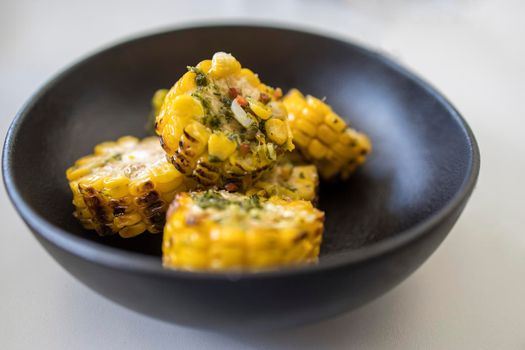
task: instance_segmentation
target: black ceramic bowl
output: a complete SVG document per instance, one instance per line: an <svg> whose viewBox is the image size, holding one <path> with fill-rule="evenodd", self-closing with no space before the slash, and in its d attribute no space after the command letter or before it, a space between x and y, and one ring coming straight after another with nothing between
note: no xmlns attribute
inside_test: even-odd
<svg viewBox="0 0 525 350"><path fill-rule="evenodd" d="M432 87L385 57L352 44L319 35L287 29L255 26L222 25L189 28L143 37L111 47L76 64L48 83L35 94L16 117L7 135L3 156L3 171L6 188L20 215L43 246L64 268L92 289L116 302L135 310L161 319L185 325L216 329L240 327L246 329L275 328L323 319L360 306L393 288L424 262L446 236L462 211L474 187L479 169L479 153L473 134L456 110ZM158 87L169 87L190 65L210 56L217 51L231 52L246 66L259 73L264 82L285 89L296 87L315 96L326 96L333 108L371 136L375 148L365 166L346 183L322 185L320 207L326 211L326 228L320 261L317 265L252 274L193 273L164 270L161 265L160 252L161 235L145 234L133 239L101 238L82 229L72 216L71 198L64 171L75 159L90 152L95 144L127 134L142 136L151 95Z"/></svg>

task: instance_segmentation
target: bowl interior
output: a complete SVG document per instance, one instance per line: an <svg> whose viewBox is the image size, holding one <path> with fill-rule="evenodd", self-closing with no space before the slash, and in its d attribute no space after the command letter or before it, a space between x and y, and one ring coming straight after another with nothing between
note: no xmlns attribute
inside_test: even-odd
<svg viewBox="0 0 525 350"><path fill-rule="evenodd" d="M161 235L143 234L136 238L124 240L117 237L102 238L82 229L72 216L71 196L64 171L78 158L91 152L94 144L126 135L145 136L145 124L153 92L158 88L171 86L186 69L217 51L231 52L246 66L259 73L260 78L268 84L286 89L297 87L306 93L327 98L327 102L354 127L370 135L374 149L366 165L346 183L321 184L320 207L326 211L326 227L322 256L360 248L399 233L423 221L440 209L453 197L467 178L472 161L472 146L463 123L434 92L378 55L349 44L315 35L276 28L224 26L186 29L143 38L119 45L89 58L71 68L45 87L22 112L11 145L10 167L14 185L24 201L40 216L71 234L109 246L150 255L160 255Z"/></svg>

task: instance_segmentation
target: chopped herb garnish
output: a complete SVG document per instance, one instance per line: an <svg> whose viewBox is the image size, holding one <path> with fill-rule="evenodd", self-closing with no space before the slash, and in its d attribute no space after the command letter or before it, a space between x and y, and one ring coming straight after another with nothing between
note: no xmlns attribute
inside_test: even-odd
<svg viewBox="0 0 525 350"><path fill-rule="evenodd" d="M259 196L254 195L247 198L240 197L231 199L223 197L219 192L213 190L209 190L196 198L197 205L204 209L209 208L213 208L224 209L228 206L232 205L237 206L246 211L253 209L258 209L262 208Z"/></svg>
<svg viewBox="0 0 525 350"><path fill-rule="evenodd" d="M195 67L188 66L187 69L192 72L196 74L196 78L195 79L197 86L206 86L208 85L208 81L205 73L203 72L199 69Z"/></svg>

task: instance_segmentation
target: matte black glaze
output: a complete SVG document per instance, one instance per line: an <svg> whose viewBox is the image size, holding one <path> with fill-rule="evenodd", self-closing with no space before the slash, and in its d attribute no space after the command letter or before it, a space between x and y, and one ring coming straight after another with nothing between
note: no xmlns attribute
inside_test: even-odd
<svg viewBox="0 0 525 350"><path fill-rule="evenodd" d="M4 145L3 164L4 180L11 199L38 240L63 267L92 289L121 304L154 317L181 324L214 329L235 328L252 329L275 328L318 320L355 308L388 291L415 270L437 247L455 223L472 191L479 171L479 155L475 139L466 123L448 102L427 84L382 56L351 44L317 35L285 29L251 26L212 26L189 28L135 39L98 53L68 69L37 92L14 120ZM186 68L220 50L231 52L246 66L259 73L264 82L287 89L294 86L319 97L327 96L334 109L372 137L374 149L369 161L348 183L322 184L320 207L326 211L326 231L319 265L255 274L233 275L221 274L199 274L163 270L160 261L161 235L142 235L135 239L102 238L83 230L72 217L71 195L64 175L65 169L80 156L90 153L95 144L127 134L142 136L152 94L158 87L170 87Z"/></svg>

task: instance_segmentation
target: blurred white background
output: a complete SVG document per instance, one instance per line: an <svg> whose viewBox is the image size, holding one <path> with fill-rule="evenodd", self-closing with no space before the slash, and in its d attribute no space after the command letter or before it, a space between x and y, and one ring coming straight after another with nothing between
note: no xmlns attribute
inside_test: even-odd
<svg viewBox="0 0 525 350"><path fill-rule="evenodd" d="M390 293L357 311L329 321L275 334L236 338L177 327L133 313L93 293L70 276L44 252L11 207L3 189L0 198L0 213L3 228L0 249L0 349L153 349L160 348L195 349L264 349L287 348L316 349L401 349L422 348L445 349L525 349L525 191L522 179L525 172L525 143L523 133L525 113L525 25L523 20L525 1L456 0L369 1L365 0L305 1L241 1L124 1L110 0L74 1L0 0L0 130L4 136L12 117L35 89L67 64L95 50L127 37L196 21L273 21L315 29L353 40L386 53L420 74L445 94L459 109L473 128L481 148L482 164L480 180L469 205L446 241L421 269Z"/></svg>

